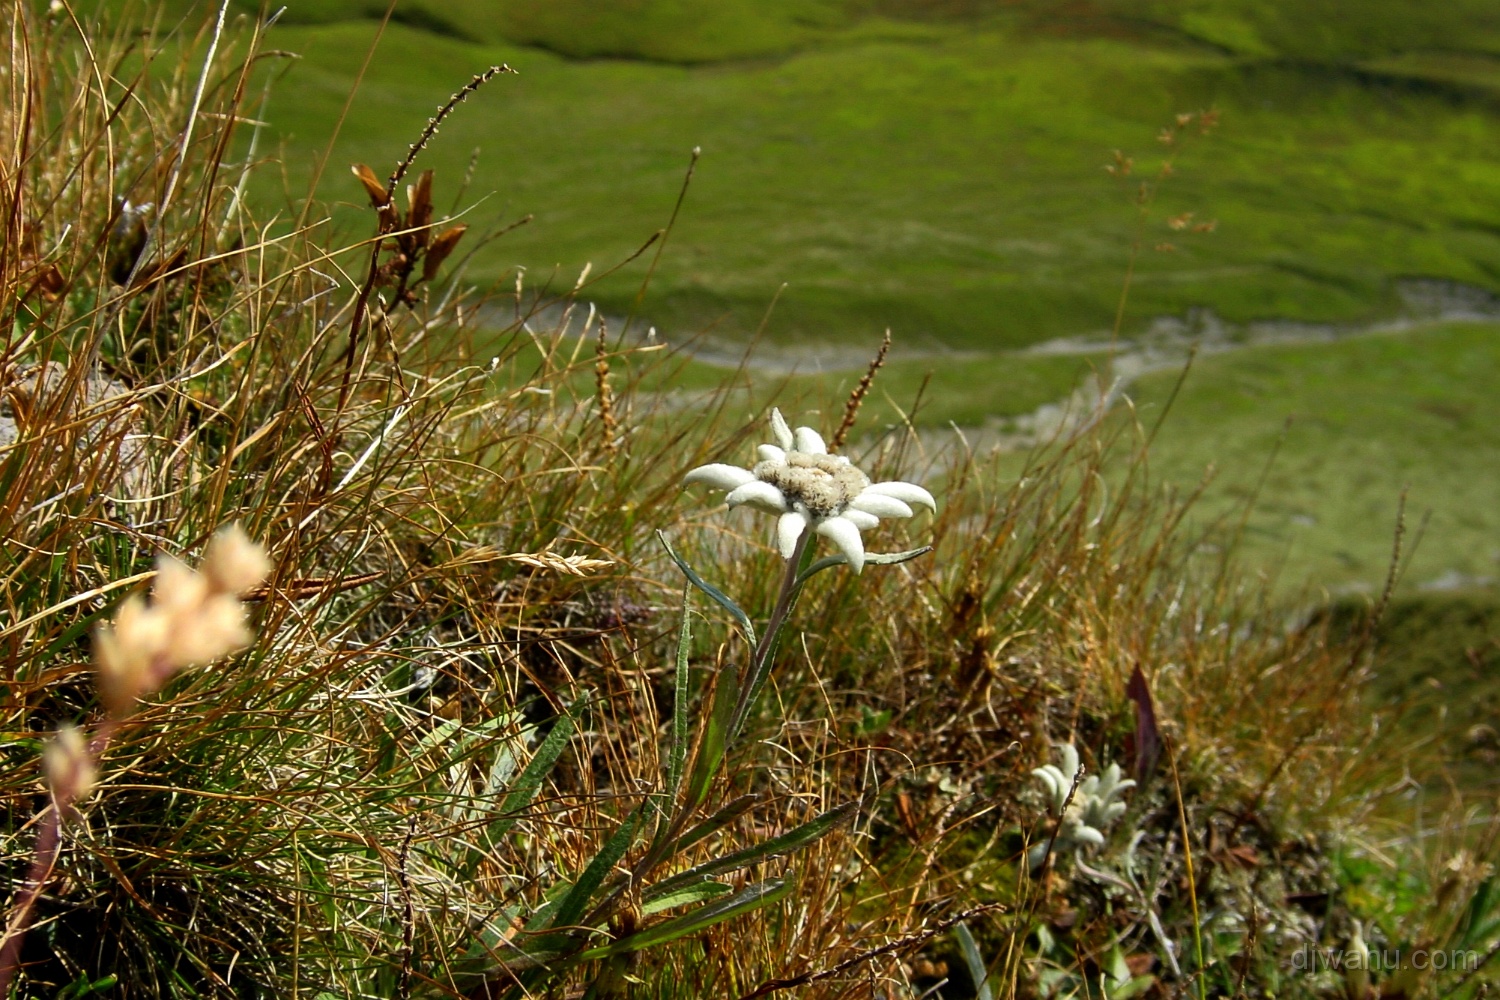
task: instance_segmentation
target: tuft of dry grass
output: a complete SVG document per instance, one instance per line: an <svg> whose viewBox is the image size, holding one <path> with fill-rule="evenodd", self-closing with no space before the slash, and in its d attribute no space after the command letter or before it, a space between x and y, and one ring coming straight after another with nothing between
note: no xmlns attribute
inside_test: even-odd
<svg viewBox="0 0 1500 1000"><path fill-rule="evenodd" d="M240 197L256 159L254 96L269 72L258 29L210 20L191 38L17 6L1 98L0 385L12 438L0 440L0 750L0 853L13 891L21 884L47 798L38 761L46 733L102 717L89 636L151 578L157 553L190 557L233 520L268 543L273 573L252 599L259 642L229 664L180 675L117 730L66 838L23 949L22 995L73 995L94 982L117 996L519 996L526 990L566 995L909 997L966 974L950 933L964 920L999 997L1121 993L1317 996L1326 983L1287 971L1293 947L1344 941L1357 915L1425 945L1491 949L1494 836L1460 836L1482 811L1453 816L1443 850L1371 842L1403 754L1360 693L1367 659L1316 621L1271 605L1264 587L1183 527L1190 502L1152 485L1145 432L1127 423L1091 429L1037 451L1017 478L1001 459L895 427L855 434L853 421L886 348L847 405L837 440L872 478L919 479L940 496L940 516L873 536L884 550L934 546L923 560L817 576L802 595L767 686L694 817L706 822L672 850L620 833L662 801L676 719L702 726L747 645L715 609L685 607L678 570L652 536L663 527L690 563L759 618L774 599L778 570L761 526L677 499L684 469L747 454L760 423L725 394L692 403L641 387L682 361L665 349L568 334L576 295L549 330L518 283L511 314L458 282L460 223L436 217L424 174L398 220L389 183L358 169L347 194L372 200L372 236L342 237L313 202L288 226ZM1020 859L1049 832L1030 773L1060 740L1080 745L1089 770L1133 759L1136 671L1149 683L1170 765L1145 778L1120 829L1086 867L1067 857L1033 878ZM687 904L652 913L623 871L681 872L792 834L843 806L850 819L794 852L765 851L719 874L733 895L787 880L775 902L652 945L613 954L612 943L694 912ZM1438 890L1416 917L1398 887L1351 894L1351 857L1389 874L1422 857ZM548 915L593 870L601 894L561 930ZM1478 989L1483 971L1414 979L1427 996ZM674 639L684 613L694 625L677 674Z"/></svg>

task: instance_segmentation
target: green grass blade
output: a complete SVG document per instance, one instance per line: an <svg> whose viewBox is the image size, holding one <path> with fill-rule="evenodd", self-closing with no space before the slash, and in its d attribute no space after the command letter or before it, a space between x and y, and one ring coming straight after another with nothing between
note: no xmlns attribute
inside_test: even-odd
<svg viewBox="0 0 1500 1000"><path fill-rule="evenodd" d="M671 742L667 788L674 801L680 788L688 750L689 735L688 730L689 658L692 636L690 600L691 588L684 586L681 613L681 625L677 650L674 679L674 699Z"/></svg>
<svg viewBox="0 0 1500 1000"><path fill-rule="evenodd" d="M585 962L595 960L671 942L724 921L778 902L790 892L791 884L783 879L770 879L747 887L732 897L707 904L687 914L666 921L610 944L584 952L577 957Z"/></svg>
<svg viewBox="0 0 1500 1000"><path fill-rule="evenodd" d="M646 889L642 896L643 900L653 900L677 889L716 875L734 871L765 860L777 855L795 852L810 845L850 819L858 808L858 802L851 802L837 807L782 835L687 870Z"/></svg>
<svg viewBox="0 0 1500 1000"><path fill-rule="evenodd" d="M975 985L977 1000L993 1000L993 991L990 984L986 966L975 940L965 924L961 922L954 926L954 933L959 942L962 953L972 981Z"/></svg>
<svg viewBox="0 0 1500 1000"><path fill-rule="evenodd" d="M668 554L691 583L725 609L733 616L743 631L749 644L753 648L756 644L755 630L749 616L730 598L721 591L705 581L689 564L678 555L667 540L664 532L658 531L657 535Z"/></svg>

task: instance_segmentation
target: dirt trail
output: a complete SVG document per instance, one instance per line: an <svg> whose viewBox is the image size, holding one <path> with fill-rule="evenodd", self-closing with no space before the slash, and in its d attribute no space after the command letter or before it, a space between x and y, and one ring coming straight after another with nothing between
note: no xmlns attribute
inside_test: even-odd
<svg viewBox="0 0 1500 1000"><path fill-rule="evenodd" d="M1397 316L1374 323L1336 324L1272 321L1232 324L1206 309L1193 309L1184 316L1159 316L1140 334L1112 343L1107 333L1054 339L1008 353L1017 356L1093 356L1107 362L1108 386L1103 390L1091 379L1069 396L1022 415L989 418L981 427L963 429L970 446L1022 448L1097 421L1142 375L1182 368L1191 356L1216 355L1258 346L1330 343L1358 337L1398 334L1442 322L1500 322L1500 297L1480 288L1441 280L1409 279L1396 282L1403 309ZM869 362L869 347L846 344L759 345L749 352L743 342L705 336L686 348L696 361L729 369L744 368L769 375L860 370ZM921 359L952 363L991 354L934 347L902 347L897 350L902 361ZM598 316L586 305L576 305L567 316L567 333L596 336ZM563 325L565 314L560 306L538 312L528 325L535 331L554 330ZM647 323L637 321L630 333L631 341L670 343ZM603 317L613 333L625 325L620 317Z"/></svg>

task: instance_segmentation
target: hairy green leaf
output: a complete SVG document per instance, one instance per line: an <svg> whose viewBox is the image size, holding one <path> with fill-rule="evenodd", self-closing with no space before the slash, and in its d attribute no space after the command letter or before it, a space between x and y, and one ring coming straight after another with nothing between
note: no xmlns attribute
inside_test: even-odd
<svg viewBox="0 0 1500 1000"><path fill-rule="evenodd" d="M925 546L920 548L896 553L867 553L865 559L866 565L892 565L906 562L932 551L932 546ZM796 586L800 587L816 574L824 570L847 563L847 559L842 553L821 558L808 567L797 579Z"/></svg>
<svg viewBox="0 0 1500 1000"><path fill-rule="evenodd" d="M721 591L705 581L692 567L675 552L663 532L658 531L657 535L670 557L693 585L727 610L735 619L744 633L749 644L753 649L756 643L755 630L749 617L739 605Z"/></svg>
<svg viewBox="0 0 1500 1000"><path fill-rule="evenodd" d="M790 892L791 884L783 879L770 879L747 887L730 898L712 902L681 916L668 920L622 939L584 952L578 956L579 960L590 961L639 950L670 942L702 930L728 919L748 913L779 901Z"/></svg>
<svg viewBox="0 0 1500 1000"><path fill-rule="evenodd" d="M642 915L649 915L689 903L699 902L729 893L732 887L724 883L709 881L677 890L643 905L641 909Z"/></svg>
<svg viewBox="0 0 1500 1000"><path fill-rule="evenodd" d="M966 924L959 922L954 926L954 933L958 941L972 981L976 987L976 1000L993 1000L993 993L986 966L977 944Z"/></svg>
<svg viewBox="0 0 1500 1000"><path fill-rule="evenodd" d="M853 816L858 806L858 802L850 802L832 809L782 835L687 870L646 889L643 893L642 900L652 900L684 886L693 884L712 876L737 870L778 855L801 850L826 835Z"/></svg>

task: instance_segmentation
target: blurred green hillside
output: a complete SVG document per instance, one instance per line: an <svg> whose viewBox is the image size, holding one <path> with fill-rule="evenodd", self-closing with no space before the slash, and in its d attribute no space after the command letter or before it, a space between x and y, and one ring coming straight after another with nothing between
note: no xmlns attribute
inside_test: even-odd
<svg viewBox="0 0 1500 1000"><path fill-rule="evenodd" d="M774 340L862 340L891 325L902 343L988 349L1109 328L1135 235L1136 178L1152 176L1165 151L1154 136L1180 112L1217 108L1223 125L1182 152L1147 222L1126 325L1204 305L1231 319L1359 320L1398 309L1392 281L1408 275L1500 287L1500 5L1375 2L980 3L849 0L751 2L401 2L339 136L320 194L347 203L334 220L354 234L371 223L343 166L366 161L384 171L448 94L478 68L504 60L520 72L491 85L449 122L422 162L437 169L440 197L450 196L478 151L468 222L498 224L528 213L534 220L483 250L468 277L511 283L516 267L569 286L588 261L598 272L625 258L667 220L692 148L704 151L684 209L645 306L646 317L667 331L754 330L782 283L789 284L767 329ZM283 151L284 189L263 185L260 197L298 203L375 33L375 5L339 0L291 4L268 42L302 56L262 111ZM646 268L643 260L590 288L606 310L628 310ZM1113 180L1103 169L1117 149L1135 158L1133 177ZM1190 213L1213 232L1172 231L1166 221ZM178 2L171 12L196 29L204 11Z"/></svg>
<svg viewBox="0 0 1500 1000"><path fill-rule="evenodd" d="M1342 0L1092 0L733 0L415 0L398 4L394 19L470 41L535 45L572 57L614 57L690 63L713 62L778 54L835 40L840 33L871 19L989 27L1006 20L1046 32L1165 38L1173 35L1238 55L1336 63L1356 62L1414 51L1500 53L1500 10L1485 0L1457 0L1439 5L1400 0L1367 0L1353 5ZM382 17L386 5L380 0L308 0L288 7L284 18L290 23L321 24ZM180 14L197 6L187 0L170 0L167 8ZM235 0L239 9L253 12L257 5Z"/></svg>

